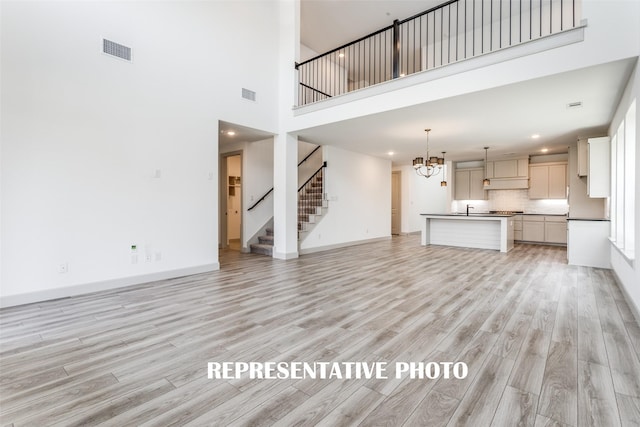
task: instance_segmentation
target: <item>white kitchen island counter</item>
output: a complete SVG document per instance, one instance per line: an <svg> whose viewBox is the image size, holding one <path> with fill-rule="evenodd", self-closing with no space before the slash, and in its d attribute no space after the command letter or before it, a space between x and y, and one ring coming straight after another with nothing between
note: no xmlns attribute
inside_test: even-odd
<svg viewBox="0 0 640 427"><path fill-rule="evenodd" d="M423 218L421 243L423 246L430 245L438 245L498 250L505 253L514 248L514 215L486 214L472 214L468 215L460 214L420 214Z"/></svg>

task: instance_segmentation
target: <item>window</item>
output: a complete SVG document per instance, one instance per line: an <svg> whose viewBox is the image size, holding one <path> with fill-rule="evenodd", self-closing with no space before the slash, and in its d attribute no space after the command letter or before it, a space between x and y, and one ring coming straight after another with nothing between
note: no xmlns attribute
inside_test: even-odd
<svg viewBox="0 0 640 427"><path fill-rule="evenodd" d="M617 248L623 252L627 258L633 259L635 248L635 194L636 122L636 100L634 99L611 141L611 166L612 184L611 219L612 223L611 238Z"/></svg>

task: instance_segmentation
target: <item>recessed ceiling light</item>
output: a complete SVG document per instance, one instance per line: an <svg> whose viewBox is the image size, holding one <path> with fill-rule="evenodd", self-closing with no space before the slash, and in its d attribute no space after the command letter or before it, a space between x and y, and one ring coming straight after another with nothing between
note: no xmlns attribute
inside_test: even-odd
<svg viewBox="0 0 640 427"><path fill-rule="evenodd" d="M394 155L395 153L393 151L389 151L387 154L390 156Z"/></svg>
<svg viewBox="0 0 640 427"><path fill-rule="evenodd" d="M540 135L538 134L535 134L531 135L531 137L532 139L536 139L540 138Z"/></svg>
<svg viewBox="0 0 640 427"><path fill-rule="evenodd" d="M234 136L236 134L235 131L227 131L227 135L232 136Z"/></svg>
<svg viewBox="0 0 640 427"><path fill-rule="evenodd" d="M545 153L549 151L549 149L547 148L543 148L542 147L541 152Z"/></svg>

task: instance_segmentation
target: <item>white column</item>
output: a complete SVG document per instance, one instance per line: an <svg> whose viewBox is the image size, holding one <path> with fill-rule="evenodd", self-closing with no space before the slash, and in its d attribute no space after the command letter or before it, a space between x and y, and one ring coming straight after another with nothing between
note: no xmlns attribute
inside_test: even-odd
<svg viewBox="0 0 640 427"><path fill-rule="evenodd" d="M296 136L286 134L274 136L274 240L273 257L280 259L298 258L297 211L297 186L298 180L297 171L298 141Z"/></svg>

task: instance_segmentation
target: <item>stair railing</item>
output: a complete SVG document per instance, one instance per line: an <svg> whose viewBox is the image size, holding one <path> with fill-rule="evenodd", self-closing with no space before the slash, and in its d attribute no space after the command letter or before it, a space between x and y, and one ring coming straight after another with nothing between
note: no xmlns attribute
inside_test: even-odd
<svg viewBox="0 0 640 427"><path fill-rule="evenodd" d="M450 0L403 20L395 20L391 25L324 53L294 65L298 73L298 94L297 105L301 106L320 101L356 90L403 77L418 72L429 70L564 31L576 27L579 7L574 0L499 1L489 0Z"/></svg>
<svg viewBox="0 0 640 427"><path fill-rule="evenodd" d="M270 189L260 198L250 207L246 211L250 211L253 209L263 201L274 191L274 187ZM315 149L311 151L308 155L299 162L297 166L299 167L311 157L314 153L318 151L321 147L319 144Z"/></svg>

